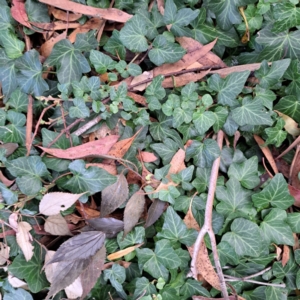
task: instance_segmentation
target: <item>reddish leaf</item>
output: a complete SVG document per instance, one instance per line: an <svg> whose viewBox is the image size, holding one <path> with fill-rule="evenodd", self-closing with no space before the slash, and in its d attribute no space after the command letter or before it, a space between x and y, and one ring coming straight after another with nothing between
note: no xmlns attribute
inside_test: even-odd
<svg viewBox="0 0 300 300"><path fill-rule="evenodd" d="M290 194L294 197L295 201L294 204L295 206L300 208L300 190L299 190L294 187L290 185L288 185L289 190Z"/></svg>
<svg viewBox="0 0 300 300"><path fill-rule="evenodd" d="M90 167L91 166L97 167L101 168L105 170L109 173L113 175L117 175L117 171L116 164L110 160L110 163L109 164L103 163L90 163L86 164L86 168Z"/></svg>
<svg viewBox="0 0 300 300"><path fill-rule="evenodd" d="M158 159L153 153L144 151L141 151L139 156L142 160L143 162L148 163L156 161Z"/></svg>
<svg viewBox="0 0 300 300"><path fill-rule="evenodd" d="M12 154L19 146L17 143L7 143L0 145L0 149L6 149L6 153L5 155L6 157Z"/></svg>
<svg viewBox="0 0 300 300"><path fill-rule="evenodd" d="M285 245L283 247L282 262L282 266L285 267L285 266L289 260L290 256L290 250L289 246Z"/></svg>
<svg viewBox="0 0 300 300"><path fill-rule="evenodd" d="M153 202L149 208L146 222L144 226L145 228L149 227L157 221L164 211L166 203L167 202L162 201L158 199L154 199Z"/></svg>
<svg viewBox="0 0 300 300"><path fill-rule="evenodd" d="M135 193L134 193L126 205L124 213L124 236L126 236L128 232L130 232L134 227L137 223L140 217L143 212L145 203L145 196L139 191Z"/></svg>
<svg viewBox="0 0 300 300"><path fill-rule="evenodd" d="M26 13L25 5L24 1L18 0L12 0L11 14L12 16L16 21L29 28L32 29L32 27L28 20L27 11Z"/></svg>
<svg viewBox="0 0 300 300"><path fill-rule="evenodd" d="M117 181L113 184L105 188L102 192L102 196L100 214L101 217L104 217L111 213L127 200L129 192L128 188L128 184L126 179L123 173L119 175Z"/></svg>
<svg viewBox="0 0 300 300"><path fill-rule="evenodd" d="M119 137L119 136L115 135L111 135L99 140L91 142L86 143L82 145L69 148L65 150L60 149L50 148L38 147L40 148L45 152L59 158L70 159L76 159L83 158L89 156L97 156L106 155L117 141Z"/></svg>

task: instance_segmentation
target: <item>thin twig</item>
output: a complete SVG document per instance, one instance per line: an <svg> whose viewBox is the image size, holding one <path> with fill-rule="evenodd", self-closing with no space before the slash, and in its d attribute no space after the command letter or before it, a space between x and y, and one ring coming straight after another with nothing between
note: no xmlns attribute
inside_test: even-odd
<svg viewBox="0 0 300 300"><path fill-rule="evenodd" d="M299 157L300 145L298 144L296 148L296 151L293 158L292 163L290 168L289 177L288 183L292 185L293 185L293 178L294 168L298 158Z"/></svg>
<svg viewBox="0 0 300 300"><path fill-rule="evenodd" d="M98 116L96 117L78 129L74 132L73 133L74 135L79 136L88 130L99 122L100 122L101 118L102 117Z"/></svg>
<svg viewBox="0 0 300 300"><path fill-rule="evenodd" d="M27 152L26 156L29 156L33 140L31 138L33 123L33 99L32 95L29 94L28 97L28 108L27 113L26 132L26 146Z"/></svg>
<svg viewBox="0 0 300 300"><path fill-rule="evenodd" d="M225 300L229 300L229 298L224 277L218 256L216 242L215 237L212 226L212 216L213 204L217 181L220 163L220 156L214 162L212 168L209 185L209 189L207 199L204 224L199 233L196 241L194 245L194 250L191 265L191 270L193 274L197 274L196 268L196 264L198 255L200 250L201 244L206 233L208 233L210 238L213 254L215 264L220 283L222 293ZM217 140L219 148L222 149L224 134L220 129L217 136Z"/></svg>
<svg viewBox="0 0 300 300"><path fill-rule="evenodd" d="M292 143L288 148L275 158L275 160L279 159L280 158L286 154L296 146L300 143L300 136L298 136Z"/></svg>
<svg viewBox="0 0 300 300"><path fill-rule="evenodd" d="M270 286L284 288L287 286L284 284L271 283L261 282L253 280L245 280L242 278L226 278L225 281L231 282L240 281L252 283L260 285Z"/></svg>
<svg viewBox="0 0 300 300"><path fill-rule="evenodd" d="M246 280L256 277L265 273L271 269L271 267L270 267L263 269L263 270L251 275L243 277L243 278L241 279ZM231 279L236 279L237 277L232 276L228 275L224 275L224 277Z"/></svg>

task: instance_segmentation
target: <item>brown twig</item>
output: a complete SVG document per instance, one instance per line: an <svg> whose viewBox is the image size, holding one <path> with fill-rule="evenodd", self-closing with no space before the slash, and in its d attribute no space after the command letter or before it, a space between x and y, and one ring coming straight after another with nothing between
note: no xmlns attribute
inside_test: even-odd
<svg viewBox="0 0 300 300"><path fill-rule="evenodd" d="M28 98L28 109L27 113L26 132L26 146L27 152L26 156L29 156L33 140L31 138L33 123L33 98L29 93Z"/></svg>
<svg viewBox="0 0 300 300"><path fill-rule="evenodd" d="M288 182L289 184L293 184L293 178L294 168L297 161L300 149L300 145L298 144L296 148L296 149L291 165L289 174L289 178Z"/></svg>
<svg viewBox="0 0 300 300"><path fill-rule="evenodd" d="M276 160L285 155L286 154L296 146L300 143L300 136L298 136L290 146L278 156L274 159Z"/></svg>
<svg viewBox="0 0 300 300"><path fill-rule="evenodd" d="M207 199L204 224L201 229L199 233L196 241L194 245L194 250L191 265L191 270L193 274L197 274L196 268L196 264L201 245L202 242L206 233L208 233L210 238L213 254L215 264L220 283L222 293L225 300L229 300L229 298L224 277L220 263L217 250L216 241L212 226L212 214L214 198L219 169L220 163L220 156L214 162L212 168L209 185L209 189ZM217 136L217 140L219 148L222 149L224 134L220 129Z"/></svg>
<svg viewBox="0 0 300 300"><path fill-rule="evenodd" d="M98 116L96 117L81 127L76 130L73 134L77 136L79 136L95 125L99 122L100 122L101 118L102 117Z"/></svg>

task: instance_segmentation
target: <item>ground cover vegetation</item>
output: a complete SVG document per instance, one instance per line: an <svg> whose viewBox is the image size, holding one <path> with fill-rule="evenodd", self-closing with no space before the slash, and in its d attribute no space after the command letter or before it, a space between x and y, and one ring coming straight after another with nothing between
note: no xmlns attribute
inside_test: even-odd
<svg viewBox="0 0 300 300"><path fill-rule="evenodd" d="M0 132L0 217L1 221L0 236L0 295L4 300L19 299L163 299L206 299L288 300L300 299L300 251L299 244L300 222L299 139L300 105L300 9L298 1L252 0L156 0L39 0L0 0L0 77L1 87Z"/></svg>

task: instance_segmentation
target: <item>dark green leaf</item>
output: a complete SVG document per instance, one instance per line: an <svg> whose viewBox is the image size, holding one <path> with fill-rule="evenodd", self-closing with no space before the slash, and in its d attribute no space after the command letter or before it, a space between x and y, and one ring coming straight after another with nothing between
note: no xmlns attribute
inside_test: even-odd
<svg viewBox="0 0 300 300"><path fill-rule="evenodd" d="M21 56L25 46L24 42L20 41L14 33L9 29L5 30L0 30L0 45L3 47L6 54L8 58L13 59L15 59Z"/></svg>
<svg viewBox="0 0 300 300"><path fill-rule="evenodd" d="M300 122L300 102L297 97L293 95L288 95L290 96L286 96L280 99L280 101L275 105L274 110L277 110L281 112L282 113L287 115L293 119L297 122Z"/></svg>
<svg viewBox="0 0 300 300"><path fill-rule="evenodd" d="M290 213L287 215L287 219L286 221L289 225L294 233L300 233L300 213L294 212L296 213Z"/></svg>
<svg viewBox="0 0 300 300"><path fill-rule="evenodd" d="M274 25L273 30L275 32L281 32L289 29L298 25L300 25L300 9L297 7L292 3L286 2L288 3L276 3L273 10L274 18L276 21Z"/></svg>
<svg viewBox="0 0 300 300"><path fill-rule="evenodd" d="M107 70L111 70L114 69L116 63L107 55L106 55L101 52L96 50L92 50L90 53L90 60L93 65L98 73L103 74L107 72Z"/></svg>

